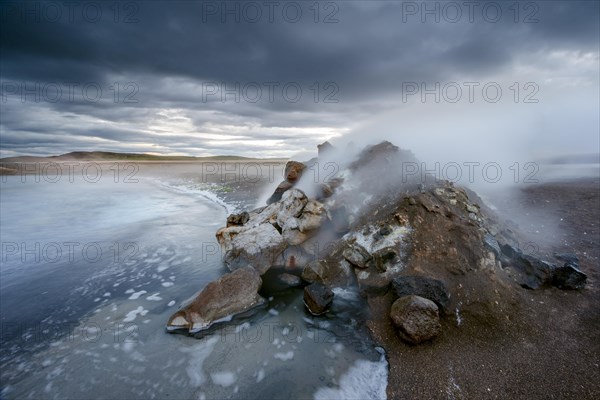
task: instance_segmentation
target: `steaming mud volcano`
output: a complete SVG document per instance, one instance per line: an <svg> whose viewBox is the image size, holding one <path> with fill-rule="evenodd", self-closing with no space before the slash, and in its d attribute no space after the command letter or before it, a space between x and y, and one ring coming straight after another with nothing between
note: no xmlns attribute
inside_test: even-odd
<svg viewBox="0 0 600 400"><path fill-rule="evenodd" d="M491 211L474 192L428 175L416 177L403 174L403 163L417 162L412 153L385 142L364 148L354 158L341 161L330 144L319 145L319 157L304 163L289 162L284 180L263 207L227 217L227 226L215 233L222 249L223 262L232 271L206 287L195 299L176 312L168 321L166 330L201 337L209 335L218 327L246 320L251 323L263 313L266 304L279 296L302 296L305 314L325 320L335 317L335 297L344 290L357 291L365 302L349 311L359 326L366 325L373 340L384 348L389 364L387 395L391 398L419 398L558 397L597 393L598 363L598 293L594 286L595 271L589 283L585 266L580 266L580 255L565 249L555 253L549 247L533 255L519 246L527 240L516 224ZM314 174L335 163L335 173Z"/></svg>

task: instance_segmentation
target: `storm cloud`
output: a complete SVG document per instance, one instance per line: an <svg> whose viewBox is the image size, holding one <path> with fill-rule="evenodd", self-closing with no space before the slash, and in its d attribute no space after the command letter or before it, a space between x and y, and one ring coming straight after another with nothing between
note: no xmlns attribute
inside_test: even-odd
<svg viewBox="0 0 600 400"><path fill-rule="evenodd" d="M536 157L566 151L573 153L598 150L599 44L599 3L594 1L486 2L406 2L398 1L268 2L205 1L43 2L2 2L0 81L2 88L0 131L0 155L52 155L78 150L126 151L199 156L229 154L260 157L288 157L301 152L313 152L317 144L327 139L364 138L390 134L403 143L403 134L442 134L444 129L457 133L467 120L496 138L514 140L509 123L499 130L493 126L501 116L512 116L514 125L530 121L527 145L532 147L543 130L546 139ZM431 125L432 119L448 120Z"/></svg>

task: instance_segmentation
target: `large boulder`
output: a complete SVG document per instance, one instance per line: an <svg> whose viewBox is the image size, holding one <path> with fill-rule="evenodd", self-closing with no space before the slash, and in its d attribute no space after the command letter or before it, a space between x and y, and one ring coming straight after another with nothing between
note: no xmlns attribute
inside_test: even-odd
<svg viewBox="0 0 600 400"><path fill-rule="evenodd" d="M242 267L250 266L257 270L261 275L268 270L271 266L275 264L278 257L286 247L285 240L276 228L272 225L268 223L264 223L241 232L234 236L229 243L229 249L225 251L223 259L228 268L232 271Z"/></svg>
<svg viewBox="0 0 600 400"><path fill-rule="evenodd" d="M260 308L266 305L266 301L258 293L262 283L260 276L255 269L246 267L227 274L207 285L190 303L179 310L170 317L167 324L167 332L183 332L199 336L210 332L218 326L230 321L251 315Z"/></svg>
<svg viewBox="0 0 600 400"><path fill-rule="evenodd" d="M316 315L320 315L326 312L331 304L334 296L334 294L328 287L321 283L315 282L304 288L304 303L311 314Z"/></svg>
<svg viewBox="0 0 600 400"><path fill-rule="evenodd" d="M441 331L441 326L439 318L439 313L437 305L431 300L418 296L411 295L402 297L396 300L391 306L390 316L400 338L411 344L418 344L432 339L439 335Z"/></svg>
<svg viewBox="0 0 600 400"><path fill-rule="evenodd" d="M419 276L399 276L392 280L392 286L397 297L401 298L401 297L413 295L425 298L430 300L437 304L443 310L447 305L449 300L449 296L445 285L442 281L430 278Z"/></svg>

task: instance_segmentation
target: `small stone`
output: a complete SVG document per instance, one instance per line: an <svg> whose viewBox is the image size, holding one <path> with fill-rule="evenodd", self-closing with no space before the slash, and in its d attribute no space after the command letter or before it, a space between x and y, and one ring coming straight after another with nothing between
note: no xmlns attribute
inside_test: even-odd
<svg viewBox="0 0 600 400"><path fill-rule="evenodd" d="M469 204L466 205L466 209L469 213L473 213L475 214L479 212L479 210L476 206Z"/></svg>
<svg viewBox="0 0 600 400"><path fill-rule="evenodd" d="M241 226L245 224L250 218L250 217L249 213L244 211L244 212L237 214L232 214L227 217L227 227L234 226Z"/></svg>
<svg viewBox="0 0 600 400"><path fill-rule="evenodd" d="M396 300L391 307L390 316L400 338L411 344L418 344L432 339L439 335L441 331L438 306L430 300L417 296L412 295L402 297Z"/></svg>
<svg viewBox="0 0 600 400"><path fill-rule="evenodd" d="M344 250L342 254L345 259L353 265L359 268L366 268L368 263L371 258L371 256L365 248L357 243L354 243L351 247Z"/></svg>
<svg viewBox="0 0 600 400"><path fill-rule="evenodd" d="M326 312L333 300L334 295L332 291L326 286L320 283L316 282L304 288L304 302L308 310L314 315L320 315Z"/></svg>
<svg viewBox="0 0 600 400"><path fill-rule="evenodd" d="M281 273L283 274L279 275L279 280L283 283L290 287L296 287L301 285L302 283L301 278L295 275L287 273Z"/></svg>

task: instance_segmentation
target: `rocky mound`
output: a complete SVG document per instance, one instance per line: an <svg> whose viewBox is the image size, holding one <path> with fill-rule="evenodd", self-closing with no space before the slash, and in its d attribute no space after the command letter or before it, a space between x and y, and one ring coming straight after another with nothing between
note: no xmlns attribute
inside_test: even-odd
<svg viewBox="0 0 600 400"><path fill-rule="evenodd" d="M290 161L285 170L285 180L278 186L265 207L228 217L226 227L219 229L216 235L222 249L224 263L233 272L212 283L189 305L173 315L167 325L168 331L183 331L197 335L218 323L247 315L265 301L257 294L261 285L275 280L283 288L306 285L304 297L308 311L314 314L326 313L336 287L356 287L372 306L372 330L377 337L381 323L391 324L401 340L413 344L432 340L443 331L444 321L466 318L476 324L503 329L519 309L520 291L554 286L563 289L579 289L585 286L586 276L579 270L577 256L560 254L557 258L563 265L557 265L524 253L518 247L518 234L488 209L474 193L431 176L407 178L403 171L405 164L417 162L412 153L385 142L364 149L354 157L339 163L336 174L328 176L328 180L308 182L316 188L313 198L297 187L307 187L303 174L308 164ZM320 156L330 156L336 150L329 143L319 146ZM384 346L394 343L379 338Z"/></svg>

